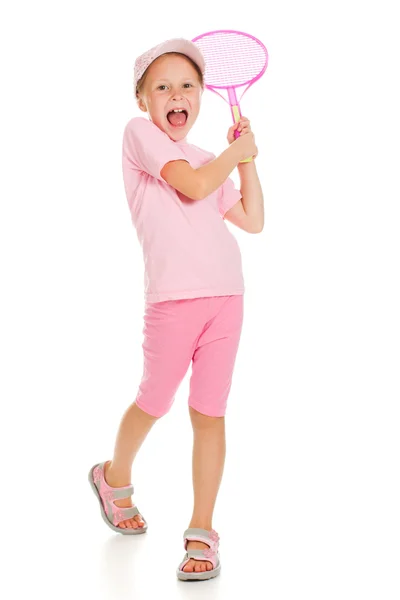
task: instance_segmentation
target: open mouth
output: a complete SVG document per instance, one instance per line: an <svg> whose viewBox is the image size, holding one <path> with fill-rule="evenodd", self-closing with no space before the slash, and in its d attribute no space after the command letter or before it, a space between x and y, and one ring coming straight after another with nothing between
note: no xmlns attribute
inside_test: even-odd
<svg viewBox="0 0 400 600"><path fill-rule="evenodd" d="M183 127L186 123L188 116L188 112L184 109L175 109L170 111L169 111L167 115L167 118L170 124L175 127Z"/></svg>

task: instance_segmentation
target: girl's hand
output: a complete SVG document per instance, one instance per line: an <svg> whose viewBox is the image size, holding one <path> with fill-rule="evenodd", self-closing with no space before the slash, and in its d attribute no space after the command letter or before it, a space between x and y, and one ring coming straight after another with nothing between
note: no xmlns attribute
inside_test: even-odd
<svg viewBox="0 0 400 600"><path fill-rule="evenodd" d="M239 122L236 123L230 127L228 131L227 140L229 144L233 143L233 141L235 141L234 133L236 129L239 131L240 135L247 133L252 130L251 129L250 122L246 117L242 116L241 115Z"/></svg>
<svg viewBox="0 0 400 600"><path fill-rule="evenodd" d="M249 158L255 158L259 152L255 143L254 134L252 131L247 131L247 133L243 133L232 143L232 147L235 147L237 151L237 155L238 163Z"/></svg>

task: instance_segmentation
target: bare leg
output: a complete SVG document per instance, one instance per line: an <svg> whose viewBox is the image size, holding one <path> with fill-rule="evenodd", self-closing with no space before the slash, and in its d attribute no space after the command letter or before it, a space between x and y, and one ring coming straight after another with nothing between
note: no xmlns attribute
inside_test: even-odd
<svg viewBox="0 0 400 600"><path fill-rule="evenodd" d="M217 496L223 473L226 452L225 417L211 417L204 415L189 407L190 414L193 430L193 460L192 464L193 472L194 507L191 521L189 527L203 528L208 530L212 529L212 517ZM211 562L191 559L184 568L184 572L212 570ZM201 542L188 542L188 549L206 549L207 545Z"/></svg>
<svg viewBox="0 0 400 600"><path fill-rule="evenodd" d="M150 430L157 418L150 415L142 410L133 402L128 408L124 414L118 432L115 446L113 459L106 464L104 469L106 482L113 487L121 487L131 483L131 472L133 460ZM118 526L122 528L130 527L136 528L144 524L140 514L130 519L120 522ZM115 501L116 506L128 508L132 506L132 502L131 498Z"/></svg>

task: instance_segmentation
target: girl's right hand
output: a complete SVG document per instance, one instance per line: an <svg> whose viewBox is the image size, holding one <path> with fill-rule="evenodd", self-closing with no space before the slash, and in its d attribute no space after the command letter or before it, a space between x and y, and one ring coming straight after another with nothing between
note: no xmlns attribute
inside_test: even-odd
<svg viewBox="0 0 400 600"><path fill-rule="evenodd" d="M255 141L254 133L251 131L246 132L248 133L243 133L234 141L232 143L237 150L238 154L238 162L246 159L250 157L254 158L258 155L258 150Z"/></svg>

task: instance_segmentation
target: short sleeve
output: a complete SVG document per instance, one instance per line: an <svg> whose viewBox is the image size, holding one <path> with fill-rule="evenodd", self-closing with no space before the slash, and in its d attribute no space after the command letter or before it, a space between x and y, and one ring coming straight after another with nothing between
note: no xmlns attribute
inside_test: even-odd
<svg viewBox="0 0 400 600"><path fill-rule="evenodd" d="M146 118L136 117L129 121L125 128L123 136L123 160L126 161L128 167L145 172L165 183L165 180L161 177L160 172L164 165L168 162L174 160L188 160L181 149L170 139L166 133L161 130L152 122Z"/></svg>
<svg viewBox="0 0 400 600"><path fill-rule="evenodd" d="M234 183L232 179L228 177L224 183L219 189L218 200L218 205L219 211L222 217L224 217L225 213L231 208L240 200L242 196L240 191L236 189Z"/></svg>

